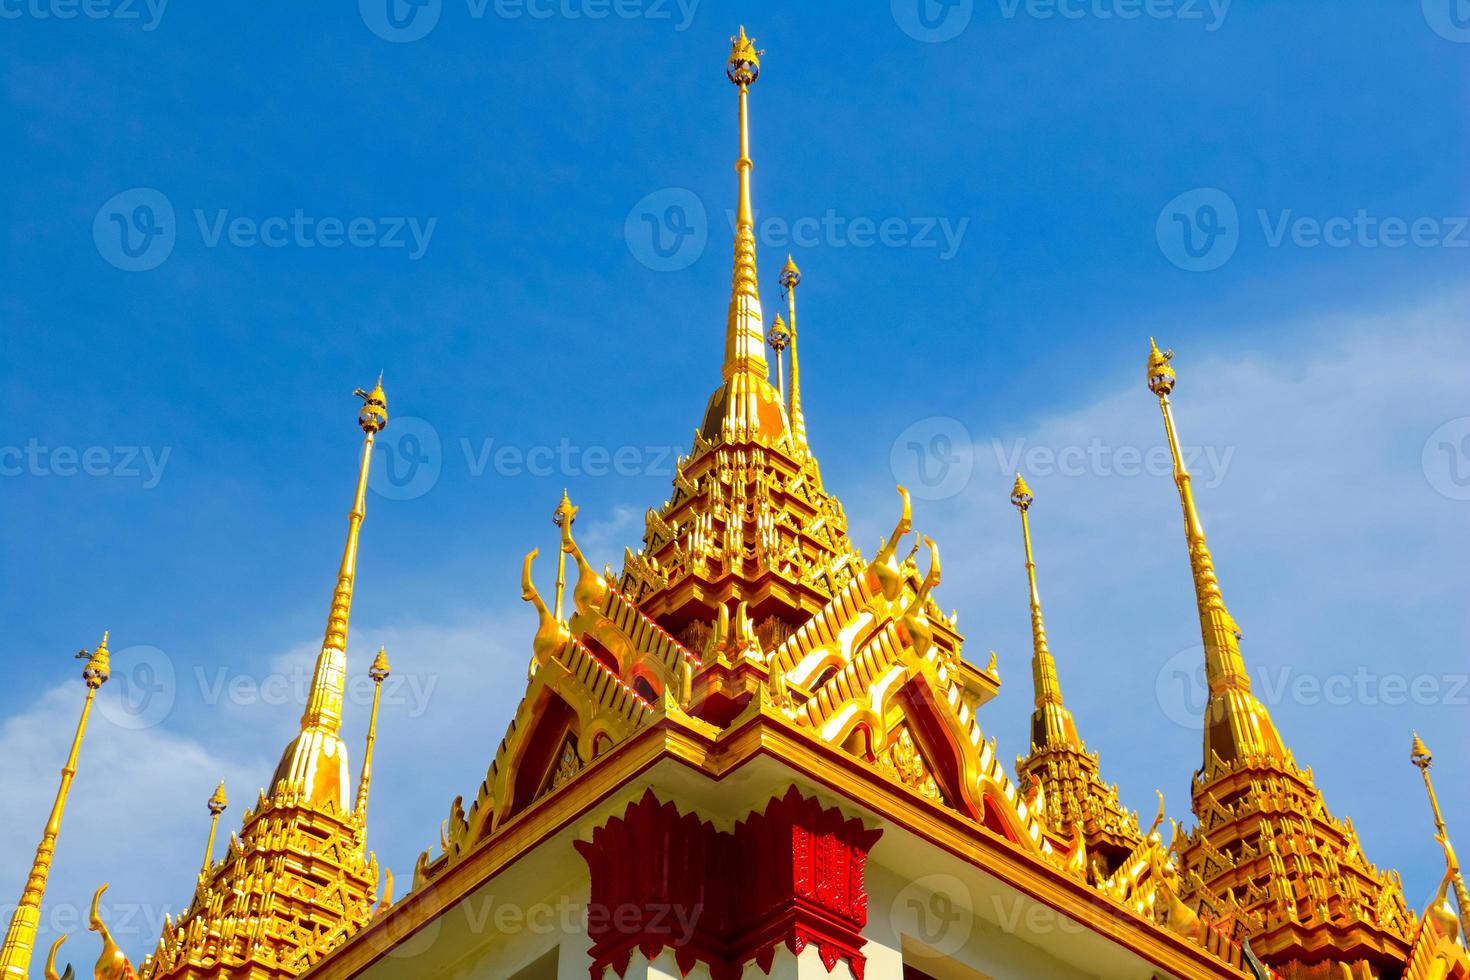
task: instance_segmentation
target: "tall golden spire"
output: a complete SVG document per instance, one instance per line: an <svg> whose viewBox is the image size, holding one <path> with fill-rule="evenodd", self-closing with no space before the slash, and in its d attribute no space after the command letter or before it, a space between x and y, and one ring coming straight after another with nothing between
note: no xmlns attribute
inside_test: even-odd
<svg viewBox="0 0 1470 980"><path fill-rule="evenodd" d="M1159 400L1174 465L1174 477L1181 503L1204 648L1208 697L1205 715L1205 771L1210 772L1216 758L1227 764L1255 757L1285 762L1288 755L1265 707L1252 693L1250 681L1239 648L1240 629L1226 607L1194 499L1190 475L1183 460L1169 397L1175 387L1176 373L1171 364L1173 351L1161 352L1153 340L1147 363L1147 385Z"/></svg>
<svg viewBox="0 0 1470 980"><path fill-rule="evenodd" d="M1083 748L1071 715L1064 705L1055 661L1049 649L1036 580L1035 565L1029 528L1029 509L1035 497L1019 472L1009 498L1020 514L1028 575L1033 643L1033 658L1032 662L1035 700L1031 737L1033 746L1040 748L1062 745L1077 748Z"/></svg>
<svg viewBox="0 0 1470 980"><path fill-rule="evenodd" d="M355 810L359 822L365 823L368 803L372 761L376 738L376 731L380 701L382 682L391 674L385 647L381 647L367 672L374 685L374 689L368 730L361 772L358 785L358 792Z"/></svg>
<svg viewBox="0 0 1470 980"><path fill-rule="evenodd" d="M780 274L779 281L786 293L788 304L790 346L791 350L791 391L789 405L789 414L792 436L797 448L807 449L807 433L802 409L797 341L796 287L802 282L802 274L789 253L788 258Z"/></svg>
<svg viewBox="0 0 1470 980"><path fill-rule="evenodd" d="M365 434L353 507L349 514L349 527L321 649L316 664L299 735L288 745L272 782L272 791L285 779L288 788L315 802L331 801L341 808L348 780L345 748L339 736L346 666L346 644L354 584L360 528L363 521L372 453L376 434L387 426L388 414L380 376L371 393L358 388L355 394L364 401L357 420Z"/></svg>
<svg viewBox="0 0 1470 980"><path fill-rule="evenodd" d="M749 149L748 90L760 75L760 52L746 35L742 25L737 37L732 37L732 48L726 67L727 76L737 86L739 103L739 157L736 164L739 182L732 293L727 317L726 340L723 376L728 380L741 373L752 373L764 378L768 377L764 353L763 320L758 289L750 176L753 165Z"/></svg>
<svg viewBox="0 0 1470 980"><path fill-rule="evenodd" d="M108 635L104 633L101 642L93 652L81 651L76 657L87 661L82 672L87 691L68 757L62 769L59 787L16 910L11 919L0 953L0 980L26 980L39 923L41 905L69 792L77 767L80 751L96 692L110 678L110 654L107 643Z"/></svg>
<svg viewBox="0 0 1470 980"><path fill-rule="evenodd" d="M787 435L786 412L781 397L770 383L765 351L764 323L756 273L756 247L750 177L753 163L750 156L748 90L759 76L761 54L742 29L733 40L726 67L727 78L737 86L739 111L739 156L735 165L739 176L732 290L727 316L721 386L711 397L700 432L705 439L716 442L758 441L775 445Z"/></svg>
<svg viewBox="0 0 1470 980"><path fill-rule="evenodd" d="M1451 844L1429 771L1432 765L1432 754L1416 732L1413 736L1411 761L1421 772L1429 800L1436 829L1436 838L1446 854L1447 876L1454 890L1462 935L1470 939L1470 898L1456 854Z"/></svg>
<svg viewBox="0 0 1470 980"><path fill-rule="evenodd" d="M211 815L211 821L200 876L202 882L207 879L211 866L215 839L220 816L228 808L228 799L225 789L225 783L222 779L216 789L207 802L207 808Z"/></svg>

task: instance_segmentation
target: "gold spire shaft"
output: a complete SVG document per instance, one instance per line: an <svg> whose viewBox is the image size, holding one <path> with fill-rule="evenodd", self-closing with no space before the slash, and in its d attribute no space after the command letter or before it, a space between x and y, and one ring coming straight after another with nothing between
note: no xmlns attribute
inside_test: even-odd
<svg viewBox="0 0 1470 980"><path fill-rule="evenodd" d="M802 406L799 369L797 316L796 309L796 289L801 281L801 273L789 254L787 262L781 276L781 282L786 289L788 306L791 360L791 389L789 405L790 426L794 442L801 449L807 449L807 434Z"/></svg>
<svg viewBox="0 0 1470 980"><path fill-rule="evenodd" d="M110 657L105 633L101 643L90 655L84 651L77 656L89 659L82 675L88 689L66 762L61 770L59 786L19 902L9 924L0 952L0 980L26 980L39 926L41 906L69 793L78 764L80 751L97 690L110 677Z"/></svg>
<svg viewBox="0 0 1470 980"><path fill-rule="evenodd" d="M1147 370L1149 388L1158 398L1173 462L1174 481L1180 498L1203 643L1208 691L1205 731L1206 769L1212 768L1211 752L1225 761L1264 756L1285 762L1286 752L1267 710L1253 694L1239 646L1239 629L1226 606L1193 495L1192 478L1185 465L1169 398L1177 378L1170 363L1172 352L1162 353L1152 341Z"/></svg>
<svg viewBox="0 0 1470 980"><path fill-rule="evenodd" d="M375 684L362 767L360 775L355 811L359 822L365 823L368 805L372 762L375 744L382 683L389 676L390 670L385 649L381 647L369 671L369 675Z"/></svg>
<svg viewBox="0 0 1470 980"><path fill-rule="evenodd" d="M314 728L335 732L340 728L343 689L345 685L346 645L353 592L360 530L365 514L365 500L376 431L369 430L365 435L353 507L349 515L349 527L335 587L321 651L316 662L309 698L301 721L303 729Z"/></svg>
<svg viewBox="0 0 1470 980"><path fill-rule="evenodd" d="M1456 903L1463 937L1470 941L1470 897L1457 856L1450 841L1447 829L1429 771L1432 764L1432 755L1416 733L1411 754L1411 761L1421 772L1430 804L1438 840L1445 851L1448 875L1456 897Z"/></svg>
<svg viewBox="0 0 1470 980"><path fill-rule="evenodd" d="M734 44L726 72L738 88L739 122L739 157L735 166L740 177L731 301L727 316L725 353L722 374L727 381L739 374L753 374L765 380L769 374L764 355L764 322L759 298L750 174L753 167L749 145L748 90L759 74L759 54L742 29Z"/></svg>
<svg viewBox="0 0 1470 980"><path fill-rule="evenodd" d="M1056 663L1049 649L1037 584L1034 557L1029 527L1029 509L1034 497L1019 472L1010 499L1020 513L1028 581L1033 643L1032 663L1035 705L1032 722L1032 742L1037 746L1064 744L1080 748L1081 744L1070 715L1064 706Z"/></svg>

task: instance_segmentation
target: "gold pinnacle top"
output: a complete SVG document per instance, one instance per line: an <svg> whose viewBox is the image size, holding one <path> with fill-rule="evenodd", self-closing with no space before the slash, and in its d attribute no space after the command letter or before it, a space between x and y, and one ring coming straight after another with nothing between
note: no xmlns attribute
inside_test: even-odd
<svg viewBox="0 0 1470 980"><path fill-rule="evenodd" d="M1172 392L1176 379L1176 374L1171 364L1174 354L1172 350L1161 352L1152 337L1150 340L1151 348L1146 367L1146 375L1149 388L1155 395L1166 396Z"/></svg>
<svg viewBox="0 0 1470 980"><path fill-rule="evenodd" d="M1239 647L1240 631L1224 600L1193 495L1191 477L1183 459L1169 397L1176 383L1172 351L1161 351L1152 340L1146 371L1148 388L1158 397L1173 460L1174 478L1180 499L1203 640L1209 697L1205 712L1205 771L1212 771L1215 757L1225 764L1254 758L1286 763L1289 756L1266 708L1251 692L1251 685Z"/></svg>
<svg viewBox="0 0 1470 980"><path fill-rule="evenodd" d="M386 649L383 645L376 655L368 671L369 676L374 682L379 684L391 674L391 668L386 655Z"/></svg>
<svg viewBox="0 0 1470 980"><path fill-rule="evenodd" d="M564 488L562 496L553 514L553 524L558 527L570 527L575 520L579 508L573 505L570 501L568 491Z"/></svg>
<svg viewBox="0 0 1470 980"><path fill-rule="evenodd" d="M217 815L225 811L228 806L228 800L225 789L225 783L222 779L214 792L207 802L207 806L210 813Z"/></svg>
<svg viewBox="0 0 1470 980"><path fill-rule="evenodd" d="M110 679L110 651L108 647L109 631L105 631L98 646L90 652L84 650L77 653L77 659L87 660L81 675L89 689L95 690Z"/></svg>
<svg viewBox="0 0 1470 980"><path fill-rule="evenodd" d="M388 422L386 398L382 385L382 373L380 373L374 387L369 393L360 388L355 390L355 394L364 401L359 417L359 424L365 432L372 434L385 429Z"/></svg>
<svg viewBox="0 0 1470 980"><path fill-rule="evenodd" d="M774 318L771 330L767 338L771 347L779 353L788 348L791 337L785 322L779 313Z"/></svg>
<svg viewBox="0 0 1470 980"><path fill-rule="evenodd" d="M799 285L801 281L801 273L792 256L788 253L788 257L779 277L780 284L788 290Z"/></svg>
<svg viewBox="0 0 1470 980"><path fill-rule="evenodd" d="M1411 763L1426 772L1432 765L1432 754L1418 734L1414 731L1411 752Z"/></svg>
<svg viewBox="0 0 1470 980"><path fill-rule="evenodd" d="M1027 510L1035 498L1020 472L1018 472L1012 490L1010 499L1012 504L1022 511Z"/></svg>
<svg viewBox="0 0 1470 980"><path fill-rule="evenodd" d="M756 49L753 41L747 37L742 24L737 35L731 38L732 48L727 63L727 74L731 81L738 85L745 86L755 82L760 72L760 56L765 53Z"/></svg>

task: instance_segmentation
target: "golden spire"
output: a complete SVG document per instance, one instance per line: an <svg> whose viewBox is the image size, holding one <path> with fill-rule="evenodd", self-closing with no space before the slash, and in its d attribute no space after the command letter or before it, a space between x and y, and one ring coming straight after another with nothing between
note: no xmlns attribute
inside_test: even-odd
<svg viewBox="0 0 1470 980"><path fill-rule="evenodd" d="M356 568L359 534L364 517L367 488L375 436L387 426L388 416L380 375L371 393L358 388L354 394L364 401L357 420L365 434L353 507L349 514L349 527L322 645L316 664L299 735L287 748L272 782L272 789L283 780L316 803L330 800L341 807L347 782L346 752L339 735L346 666L346 644Z"/></svg>
<svg viewBox="0 0 1470 980"><path fill-rule="evenodd" d="M774 319L772 327L767 337L767 341L776 354L777 390L784 404L786 397L782 366L783 359L782 355L789 345L791 336L779 312Z"/></svg>
<svg viewBox="0 0 1470 980"><path fill-rule="evenodd" d="M1148 388L1158 397L1174 464L1174 478L1181 502L1204 647L1208 696L1205 717L1205 770L1211 770L1215 755L1224 763L1262 756L1282 763L1288 756L1266 708L1251 692L1251 685L1239 648L1240 631L1225 604L1193 496L1191 478L1183 460L1169 397L1175 386L1177 376L1171 364L1173 351L1161 352L1152 339L1146 373Z"/></svg>
<svg viewBox="0 0 1470 980"><path fill-rule="evenodd" d="M801 401L797 339L796 290L802 279L802 274L790 253L778 280L786 293L788 304L790 344L791 352L791 392L789 404L790 424L794 442L801 449L807 449L807 435Z"/></svg>
<svg viewBox="0 0 1470 980"><path fill-rule="evenodd" d="M1083 747L1072 718L1063 703L1056 664L1049 649L1036 580L1035 565L1029 528L1029 509L1035 497L1019 472L1009 498L1020 514L1030 594L1030 605L1033 640L1033 677L1035 693L1035 711L1032 718L1032 745L1038 747L1047 747L1061 744L1077 748Z"/></svg>
<svg viewBox="0 0 1470 980"><path fill-rule="evenodd" d="M367 673L374 684L372 705L363 761L359 781L355 812L359 823L365 823L367 814L372 760L376 738L376 731L382 683L391 673L385 647L381 646Z"/></svg>
<svg viewBox="0 0 1470 980"><path fill-rule="evenodd" d="M751 373L765 379L768 375L764 354L763 319L758 291L750 175L753 164L750 156L747 100L749 88L760 75L760 52L747 37L743 25L737 37L732 38L732 48L726 67L727 75L739 90L739 156L736 166L739 176L739 190L731 302L728 311L723 377L728 380L740 373Z"/></svg>
<svg viewBox="0 0 1470 980"><path fill-rule="evenodd" d="M81 747L96 692L110 678L110 652L108 648L108 635L106 631L94 652L81 651L76 656L87 661L81 672L87 691L68 757L61 771L60 784L17 907L11 919L0 953L0 980L24 980L28 975L40 917L40 909L70 788L76 771Z"/></svg>
<svg viewBox="0 0 1470 980"><path fill-rule="evenodd" d="M207 802L207 808L211 815L210 829L208 834L206 848L200 874L201 882L207 879L212 863L213 848L220 816L228 808L228 800L225 790L225 783L222 779L216 789Z"/></svg>
<svg viewBox="0 0 1470 980"><path fill-rule="evenodd" d="M1449 839L1448 833L1429 771L1433 762L1431 753L1415 731L1411 752L1411 761L1421 772L1427 792L1436 829L1436 838L1446 854L1447 876L1454 889L1459 916L1462 936L1470 940L1470 898L1457 857Z"/></svg>
<svg viewBox="0 0 1470 980"><path fill-rule="evenodd" d="M563 621L563 604L565 588L565 571L566 557L570 549L570 529L575 520L579 508L572 505L565 487L562 497L553 515L553 524L562 530L562 541L558 556L558 565L554 601L554 616L557 621Z"/></svg>

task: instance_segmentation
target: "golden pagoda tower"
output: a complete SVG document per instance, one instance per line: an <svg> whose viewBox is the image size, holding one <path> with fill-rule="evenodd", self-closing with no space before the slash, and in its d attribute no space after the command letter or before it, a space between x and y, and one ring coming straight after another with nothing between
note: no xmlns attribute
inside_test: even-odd
<svg viewBox="0 0 1470 980"><path fill-rule="evenodd" d="M382 650L368 674L376 683L367 745L356 803L349 796L347 749L339 734L346 673L346 647L359 543L375 437L389 421L381 378L372 390L355 392L364 401L357 420L365 435L349 526L326 627L298 734L285 749L268 791L262 791L220 863L211 862L214 828L225 804L223 786L210 801L210 840L201 879L191 903L176 922L166 920L159 945L139 971L144 978L286 978L300 974L369 920L377 894L378 865L366 845L366 810L380 686L389 669Z"/></svg>
<svg viewBox="0 0 1470 980"><path fill-rule="evenodd" d="M1029 590L1033 648L1032 667L1035 703L1031 724L1030 753L1016 763L1024 788L1040 786L1050 826L1063 840L1081 832L1088 853L1101 859L1102 871L1111 872L1140 845L1141 839L1136 815L1121 805L1116 786L1101 781L1097 754L1088 752L1063 701L1056 662L1049 648L1038 590L1028 515L1035 496L1019 472L1009 498L1020 514Z"/></svg>
<svg viewBox="0 0 1470 980"><path fill-rule="evenodd" d="M1146 371L1148 388L1158 398L1173 459L1202 634L1208 692L1204 723L1204 760L1192 786L1193 811L1200 823L1179 846L1186 872L1187 899L1204 919L1239 914L1256 954L1288 980L1395 978L1401 975L1413 924L1396 874L1380 872L1365 859L1350 821L1340 821L1329 813L1309 769L1299 769L1264 705L1254 696L1239 646L1240 630L1226 607L1180 448L1170 398L1177 381L1172 355L1151 344Z"/></svg>
<svg viewBox="0 0 1470 980"><path fill-rule="evenodd" d="M67 759L61 771L60 783L18 905L10 921L0 952L0 980L16 980L27 977L39 926L41 906L70 789L77 767L81 747L97 691L110 678L110 652L108 648L108 635L104 632L101 642L92 652L82 651L75 656L86 661L82 674L87 691Z"/></svg>

